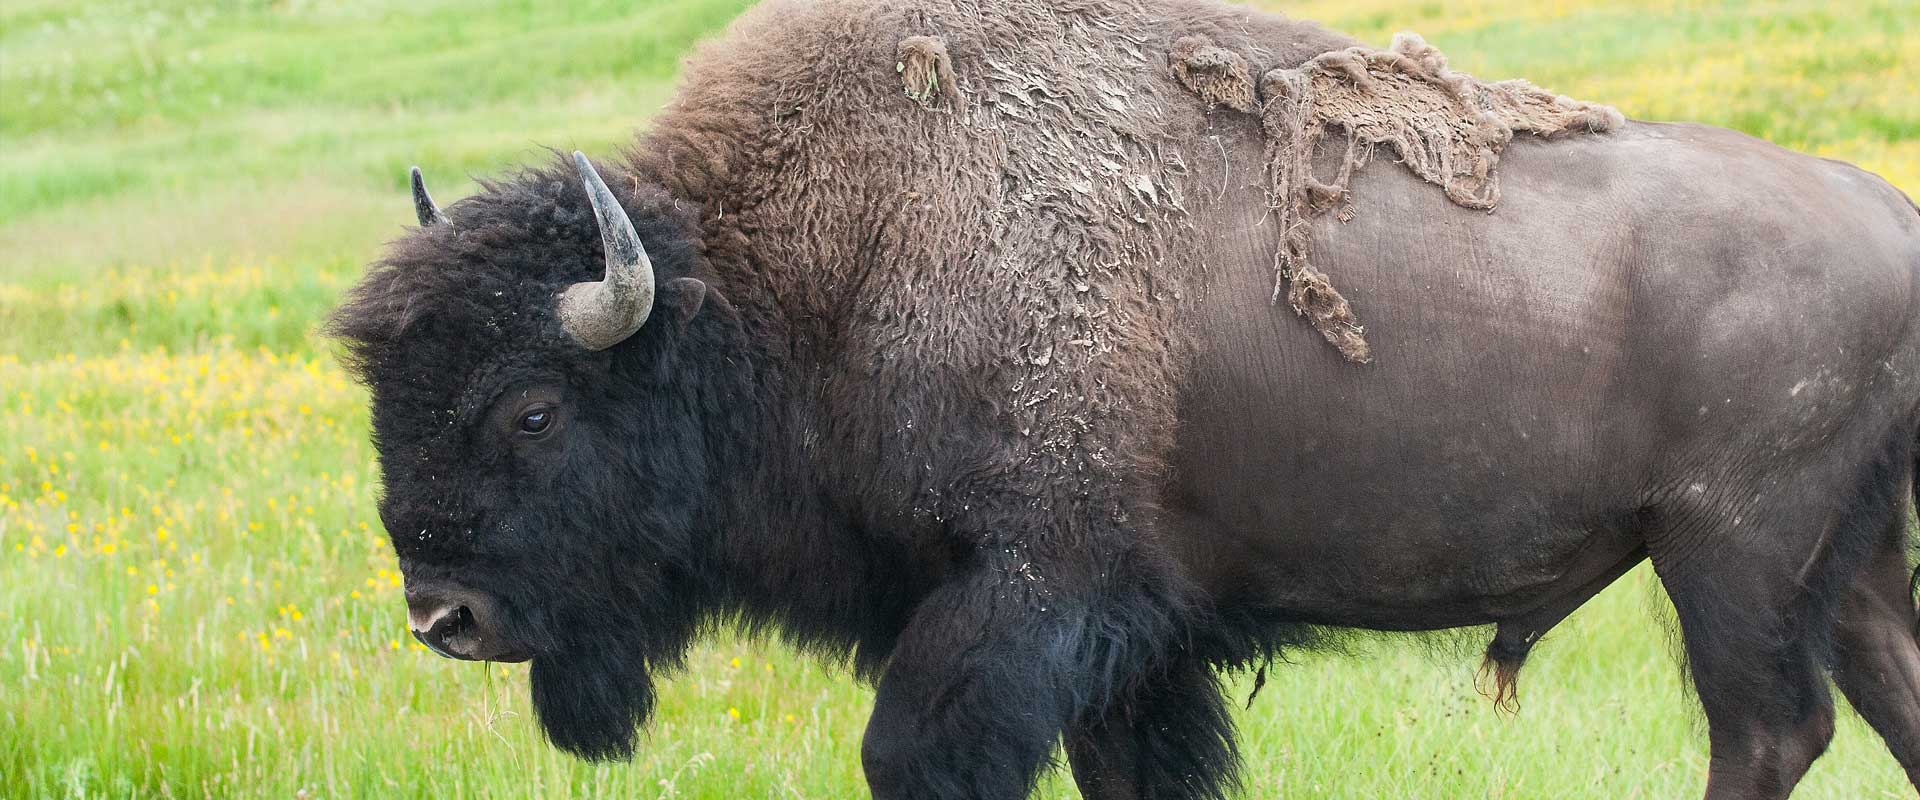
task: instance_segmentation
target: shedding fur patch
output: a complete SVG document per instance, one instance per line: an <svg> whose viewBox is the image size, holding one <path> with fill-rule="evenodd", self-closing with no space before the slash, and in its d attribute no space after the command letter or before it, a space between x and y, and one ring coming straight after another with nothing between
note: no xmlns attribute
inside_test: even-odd
<svg viewBox="0 0 1920 800"><path fill-rule="evenodd" d="M1248 60L1241 54L1218 47L1209 37L1195 35L1184 37L1175 42L1170 52L1172 74L1183 86L1194 93L1211 107L1222 106L1244 113L1252 113L1256 100Z"/></svg>
<svg viewBox="0 0 1920 800"><path fill-rule="evenodd" d="M1450 70L1443 55L1415 34L1401 33L1386 51L1357 47L1325 53L1295 68L1268 71L1259 85L1271 203L1278 214L1284 241L1276 258L1275 301L1284 292L1290 305L1350 362L1367 363L1372 355L1352 306L1309 261L1310 221L1339 207L1341 219L1351 218L1349 180L1384 144L1408 170L1443 189L1450 201L1468 208L1492 210L1500 198L1496 168L1503 148L1519 132L1549 139L1567 134L1610 131L1624 122L1613 108L1567 99L1520 80L1487 83ZM1324 143L1342 154L1337 171L1328 177L1316 174L1313 159Z"/></svg>
<svg viewBox="0 0 1920 800"><path fill-rule="evenodd" d="M958 96L952 64L943 40L929 36L912 36L898 43L896 54L896 70L901 76L905 94L924 108L931 109Z"/></svg>

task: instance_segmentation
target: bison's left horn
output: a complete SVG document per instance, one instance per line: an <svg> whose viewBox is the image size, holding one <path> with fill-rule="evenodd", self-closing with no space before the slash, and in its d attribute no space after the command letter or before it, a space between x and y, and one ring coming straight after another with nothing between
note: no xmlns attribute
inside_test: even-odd
<svg viewBox="0 0 1920 800"><path fill-rule="evenodd" d="M449 220L439 209L426 189L420 168L415 166L410 169L410 180L414 204L419 225L425 227L450 224Z"/></svg>
<svg viewBox="0 0 1920 800"><path fill-rule="evenodd" d="M651 263L629 217L584 155L576 150L574 157L596 216L605 256L605 276L603 280L577 283L568 287L558 298L558 313L564 329L579 345L591 350L603 350L623 341L643 326L652 308L654 296L654 277Z"/></svg>

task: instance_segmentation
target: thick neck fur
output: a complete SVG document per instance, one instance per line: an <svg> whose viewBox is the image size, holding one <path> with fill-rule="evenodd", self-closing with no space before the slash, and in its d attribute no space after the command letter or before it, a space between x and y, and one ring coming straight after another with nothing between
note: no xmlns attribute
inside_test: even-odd
<svg viewBox="0 0 1920 800"><path fill-rule="evenodd" d="M772 632L803 650L833 660L853 657L857 670L869 675L880 665L916 596L907 590L917 585L903 555L867 535L855 504L829 490L824 475L815 409L804 388L809 375L805 363L776 331L790 330L773 304L755 296L751 286L726 279L740 265L713 265L708 303L686 329L676 350L672 381L691 396L705 434L711 470L706 491L709 498L691 536L708 590L700 600L711 623L737 623L751 633Z"/></svg>
<svg viewBox="0 0 1920 800"><path fill-rule="evenodd" d="M917 595L910 589L926 586L907 566L913 554L893 551L895 539L870 535L870 510L837 479L847 474L823 436L819 390L843 322L824 310L843 306L822 282L804 291L785 291L797 281L773 277L786 266L768 260L769 238L789 236L750 212L770 189L768 165L793 149L792 132L768 117L764 85L740 92L734 84L759 70L711 63L705 75L692 77L680 96L625 156L634 180L661 186L672 196L699 209L703 274L723 307L704 309L689 330L703 352L701 364L681 374L704 383L706 425L714 452L713 504L696 539L707 543L716 579L714 605L752 632L773 631L801 649L832 659L852 656L857 670L870 674L880 666ZM795 53L795 68L813 67L805 53ZM710 49L708 59L725 61L724 52Z"/></svg>

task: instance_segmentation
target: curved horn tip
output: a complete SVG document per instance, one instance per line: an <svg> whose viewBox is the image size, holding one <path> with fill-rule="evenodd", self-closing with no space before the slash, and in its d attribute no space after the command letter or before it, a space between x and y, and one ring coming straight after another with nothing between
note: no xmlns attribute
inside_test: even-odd
<svg viewBox="0 0 1920 800"><path fill-rule="evenodd" d="M597 214L601 212L603 208L618 209L624 219L624 212L609 188L587 157L581 151L575 150L573 154L574 161Z"/></svg>
<svg viewBox="0 0 1920 800"><path fill-rule="evenodd" d="M418 223L422 228L436 225L450 225L450 221L439 209L428 192L420 169L417 165L410 168L410 182Z"/></svg>
<svg viewBox="0 0 1920 800"><path fill-rule="evenodd" d="M654 297L654 276L651 263L628 215L584 154L575 150L574 160L594 213L604 249L605 275L602 280L577 283L567 288L559 297L559 312L563 326L575 341L592 350L606 349L630 336L644 324L651 311Z"/></svg>
<svg viewBox="0 0 1920 800"><path fill-rule="evenodd" d="M575 150L573 154L573 159L591 194L595 187L606 192L606 199L616 199L605 181L594 166L590 158L580 151Z"/></svg>

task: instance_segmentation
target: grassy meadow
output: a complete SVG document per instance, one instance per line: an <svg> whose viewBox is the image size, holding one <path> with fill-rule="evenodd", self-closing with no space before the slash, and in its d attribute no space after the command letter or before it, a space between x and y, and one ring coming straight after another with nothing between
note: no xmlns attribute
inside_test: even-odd
<svg viewBox="0 0 1920 800"><path fill-rule="evenodd" d="M455 663L427 654L407 636L396 566L377 519L363 392L345 376L314 325L384 240L412 223L404 168L422 164L443 204L474 189L471 180L556 147L606 153L670 95L681 51L734 16L746 0L368 3L9 0L0 6L0 797L529 797L834 798L864 796L857 747L871 693L835 669L798 658L777 644L723 639L699 647L686 673L665 684L649 741L633 764L579 764L543 744L527 704L524 667ZM1480 637L1448 643L1383 639L1277 668L1242 720L1251 797L1674 798L1702 790L1707 760L1703 723L1671 654L1664 599L1643 569L1604 594L1548 638L1522 676L1520 713L1499 714L1472 689ZM1731 126L1802 150L1857 162L1920 196L1920 0L1700 2L1661 0L1319 0L1268 4L1384 44L1396 29L1420 30L1465 70L1488 78L1521 77L1649 119L1690 119ZM1890 754L1846 711L1837 739L1797 796L1851 799L1913 796ZM1038 796L1076 797L1059 775Z"/></svg>

